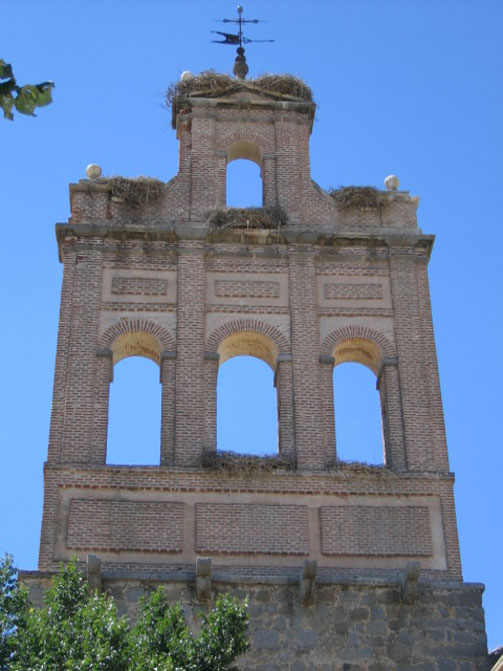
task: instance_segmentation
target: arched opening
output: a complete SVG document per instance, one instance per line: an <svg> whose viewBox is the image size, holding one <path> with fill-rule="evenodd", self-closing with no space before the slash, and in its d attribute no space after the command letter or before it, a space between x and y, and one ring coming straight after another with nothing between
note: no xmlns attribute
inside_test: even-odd
<svg viewBox="0 0 503 671"><path fill-rule="evenodd" d="M160 347L156 339L148 334L139 332L124 334L115 339L112 345L113 361L113 381L110 383L106 463L117 465L160 465L161 400L162 390L159 377Z"/></svg>
<svg viewBox="0 0 503 671"><path fill-rule="evenodd" d="M336 425L336 447L338 461L361 462L373 465L381 465L385 463L382 418L379 393L376 387L376 379L382 360L382 353L376 344L363 338L353 338L340 342L335 348L333 354L335 366L333 376L335 427Z"/></svg>
<svg viewBox="0 0 503 671"><path fill-rule="evenodd" d="M229 336L219 346L220 362L217 385L217 450L253 455L269 455L278 453L278 431L277 396L274 384L274 370L277 357L277 349L270 339L258 333L250 332L243 332Z"/></svg>
<svg viewBox="0 0 503 671"><path fill-rule="evenodd" d="M228 164L226 174L226 205L229 207L262 207L263 201L263 185L260 173L260 168L250 160L241 159L235 160Z"/></svg>
<svg viewBox="0 0 503 671"><path fill-rule="evenodd" d="M375 383L376 379L374 373L365 366L358 363L344 363L335 367L333 375L337 457L339 461L359 462L375 465L384 465L384 451L380 403L379 396Z"/></svg>
<svg viewBox="0 0 503 671"><path fill-rule="evenodd" d="M226 192L226 206L231 207L262 207L263 203L262 158L260 147L256 144L246 141L237 141L230 144L227 149Z"/></svg>

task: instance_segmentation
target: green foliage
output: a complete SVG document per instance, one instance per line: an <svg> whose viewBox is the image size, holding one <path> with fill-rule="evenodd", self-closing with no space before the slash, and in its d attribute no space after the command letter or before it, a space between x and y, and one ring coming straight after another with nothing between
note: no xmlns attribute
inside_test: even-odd
<svg viewBox="0 0 503 671"><path fill-rule="evenodd" d="M162 587L140 603L140 612L136 624L130 629L124 616L119 618L113 597L89 592L86 580L78 571L74 561L63 567L53 585L46 593L44 607L40 609L29 608L25 588L17 583L17 571L13 568L11 559L7 556L0 565L0 671L236 671L233 661L248 649L246 635L248 624L247 604L227 595L219 595L212 611L207 615L202 615L202 626L198 637L193 636L188 627L180 604L170 606Z"/></svg>
<svg viewBox="0 0 503 671"><path fill-rule="evenodd" d="M207 615L201 614L203 622L199 635L195 638L188 629L183 611L180 605L170 606L162 588L158 588L149 598L141 603L139 619L132 631L133 647L137 655L134 666L137 671L148 671L155 669L159 671L231 671L238 668L232 665L235 659L248 649L246 634L248 626L247 602L243 604L229 595L219 595L211 612Z"/></svg>
<svg viewBox="0 0 503 671"><path fill-rule="evenodd" d="M27 598L27 592L24 586L18 586L17 572L12 562L12 557L5 555L0 562L0 671L5 671L10 668L10 664L14 661L16 636L18 629L24 627L28 611Z"/></svg>
<svg viewBox="0 0 503 671"><path fill-rule="evenodd" d="M29 84L22 86L18 86L15 79L11 65L0 59L0 105L3 110L5 119L13 120L14 116L13 113L14 109L23 114L27 115L36 116L34 113L35 108L45 106L52 102L52 90L54 87L54 83L49 81L38 84Z"/></svg>
<svg viewBox="0 0 503 671"><path fill-rule="evenodd" d="M87 583L76 568L75 563L71 563L61 569L60 575L46 595L44 609L30 609L24 627L17 627L16 658L11 671L124 671L128 669L129 653L128 627L125 618L119 618L114 601L106 595L88 594Z"/></svg>

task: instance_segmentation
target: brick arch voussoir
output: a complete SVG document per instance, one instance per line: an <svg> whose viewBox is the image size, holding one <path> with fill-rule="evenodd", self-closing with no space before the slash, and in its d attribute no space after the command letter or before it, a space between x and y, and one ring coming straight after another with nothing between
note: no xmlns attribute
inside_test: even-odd
<svg viewBox="0 0 503 671"><path fill-rule="evenodd" d="M245 319L243 318L227 322L216 328L210 335L207 340L206 349L211 352L217 352L218 348L225 338L232 335L243 332L254 332L259 333L271 339L278 349L279 354L290 354L290 344L288 338L277 328L265 322L254 319Z"/></svg>
<svg viewBox="0 0 503 671"><path fill-rule="evenodd" d="M235 142L248 142L257 145L262 151L262 153L273 153L273 146L270 140L257 132L246 129L238 129L225 134L219 141L216 148L221 151L225 151L229 146Z"/></svg>
<svg viewBox="0 0 503 671"><path fill-rule="evenodd" d="M135 333L144 333L150 335L156 339L159 343L161 351L174 351L176 348L175 340L166 328L150 320L140 318L134 319L127 318L119 320L106 329L100 338L99 345L105 348L110 348L115 340L120 336Z"/></svg>
<svg viewBox="0 0 503 671"><path fill-rule="evenodd" d="M341 328L334 331L326 337L322 345L321 351L322 355L331 356L336 346L340 343L346 340L350 340L356 338L368 340L378 346L381 352L383 357L392 357L396 356L396 351L394 346L382 333L367 326L355 325L350 325Z"/></svg>

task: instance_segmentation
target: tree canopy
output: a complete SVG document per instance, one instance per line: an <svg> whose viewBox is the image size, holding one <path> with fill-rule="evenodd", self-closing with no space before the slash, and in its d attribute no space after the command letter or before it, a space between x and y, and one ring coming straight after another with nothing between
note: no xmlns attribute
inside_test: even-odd
<svg viewBox="0 0 503 671"><path fill-rule="evenodd" d="M227 595L219 595L212 610L207 615L201 614L202 624L199 635L195 636L189 630L181 605L170 605L163 589L159 588L140 602L139 614L135 624L130 627L125 617L119 617L115 603L111 596L88 590L87 582L73 561L62 567L52 586L46 593L43 608L35 609L30 605L26 588L18 582L11 558L7 556L0 563L0 671L237 671L234 661L249 648L246 638L248 624L247 604Z"/></svg>
<svg viewBox="0 0 503 671"><path fill-rule="evenodd" d="M52 90L55 86L53 82L49 81L43 82L39 84L27 84L23 86L18 85L14 76L12 66L0 58L0 105L3 110L4 117L10 120L14 119L13 111L15 110L19 113L32 116L36 116L34 113L35 108L45 106L52 102Z"/></svg>

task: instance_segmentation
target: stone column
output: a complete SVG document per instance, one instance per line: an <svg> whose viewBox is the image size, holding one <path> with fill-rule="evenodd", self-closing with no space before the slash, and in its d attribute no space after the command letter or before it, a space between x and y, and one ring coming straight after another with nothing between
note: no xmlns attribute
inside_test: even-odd
<svg viewBox="0 0 503 671"><path fill-rule="evenodd" d="M296 457L294 420L294 406L293 399L294 395L293 384L292 359L291 355L283 354L278 356L275 377L275 383L277 394L278 424L279 441L279 454L290 459L295 463Z"/></svg>
<svg viewBox="0 0 503 671"><path fill-rule="evenodd" d="M176 366L176 351L163 351L161 355L160 372L160 379L162 386L161 427L161 439L160 464L172 466L175 461L175 388Z"/></svg>
<svg viewBox="0 0 503 671"><path fill-rule="evenodd" d="M205 315L206 290L204 244L197 241L180 243L177 276L177 348L175 394L175 465L198 465L204 445L205 431L204 413L205 401L204 368L205 364L204 355Z"/></svg>

